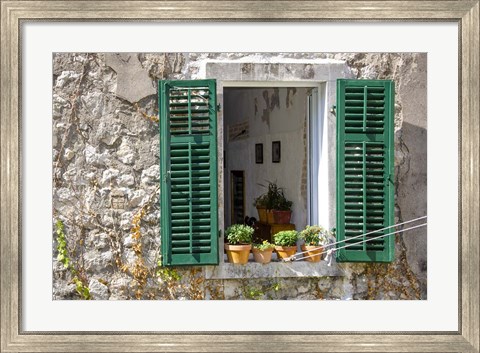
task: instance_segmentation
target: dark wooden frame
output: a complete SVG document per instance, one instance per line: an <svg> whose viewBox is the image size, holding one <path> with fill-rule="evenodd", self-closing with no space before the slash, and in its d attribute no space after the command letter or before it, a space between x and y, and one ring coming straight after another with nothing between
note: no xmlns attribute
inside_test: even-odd
<svg viewBox="0 0 480 353"><path fill-rule="evenodd" d="M280 163L281 161L281 142L279 141L273 141L272 144L272 163ZM278 149L278 157L276 154L276 149Z"/></svg>
<svg viewBox="0 0 480 353"><path fill-rule="evenodd" d="M258 164L263 164L263 143L259 143L255 144L255 163Z"/></svg>

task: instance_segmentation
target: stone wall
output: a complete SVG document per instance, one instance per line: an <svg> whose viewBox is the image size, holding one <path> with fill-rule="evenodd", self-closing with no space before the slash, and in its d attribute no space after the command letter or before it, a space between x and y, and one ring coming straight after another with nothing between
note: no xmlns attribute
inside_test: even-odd
<svg viewBox="0 0 480 353"><path fill-rule="evenodd" d="M252 63L260 59L274 64L275 60L304 62L302 71L289 73L300 79L316 75L308 62L333 61L341 64L346 77L393 79L396 85L395 150L396 184L396 222L425 215L426 209L426 54L325 54L291 53L277 54L203 53L141 54L57 53L53 57L53 299L294 299L426 299L426 231L396 236L396 261L391 264L342 264L341 275L323 277L238 279L207 279L204 267L166 269L159 266L159 136L156 83L160 79L192 79L205 77L206 62L241 62L247 76L254 67Z"/></svg>

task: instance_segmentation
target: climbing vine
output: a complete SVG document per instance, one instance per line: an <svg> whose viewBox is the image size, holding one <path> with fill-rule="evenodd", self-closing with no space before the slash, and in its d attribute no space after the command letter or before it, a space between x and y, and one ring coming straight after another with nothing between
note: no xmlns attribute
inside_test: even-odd
<svg viewBox="0 0 480 353"><path fill-rule="evenodd" d="M131 230L130 232L134 243L132 247L136 257L134 264L131 266L122 263L120 269L125 273L130 273L133 277L138 286L135 291L135 295L136 299L142 299L145 287L147 284L149 278L153 277L155 273L155 269L150 269L146 264L143 254L143 250L141 226L143 219L151 207L159 190L158 186L155 191L151 195L148 200L133 217ZM150 298L153 298L150 293L146 295Z"/></svg>
<svg viewBox="0 0 480 353"><path fill-rule="evenodd" d="M387 264L378 264L374 263L366 266L365 275L367 278L367 283L368 287L367 292L366 299L372 300L378 298L380 294L387 294L392 292L400 296L400 299L421 299L420 285L409 265L406 256L406 249L398 236L396 242L399 248L398 260L395 262Z"/></svg>
<svg viewBox="0 0 480 353"><path fill-rule="evenodd" d="M57 252L58 250L57 260L62 263L67 270L69 270L72 276L72 282L75 284L77 293L84 299L88 300L91 299L90 291L86 283L86 279L81 280L82 275L76 270L74 265L69 255L67 247L67 241L64 229L64 225L61 220L57 220L56 224L57 244Z"/></svg>
<svg viewBox="0 0 480 353"><path fill-rule="evenodd" d="M252 300L269 299L273 299L277 298L277 295L281 288L280 282L275 282L269 283L265 285L255 286L251 286L248 281L242 279L242 294L244 298Z"/></svg>
<svg viewBox="0 0 480 353"><path fill-rule="evenodd" d="M138 104L139 103L134 103L134 107L135 107L137 112L143 116L145 118L155 123L158 123L159 121L159 116L157 115L149 115L145 113L145 112L141 110Z"/></svg>

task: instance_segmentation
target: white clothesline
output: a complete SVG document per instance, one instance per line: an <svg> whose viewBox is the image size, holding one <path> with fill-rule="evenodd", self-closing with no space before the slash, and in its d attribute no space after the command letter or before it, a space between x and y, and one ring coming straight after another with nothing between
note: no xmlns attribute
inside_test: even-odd
<svg viewBox="0 0 480 353"><path fill-rule="evenodd" d="M396 224L386 227L372 231L366 233L351 237L350 236L348 240L356 239L357 238L361 238L368 235L380 232L381 231L392 228L411 223L423 219L427 218L427 216L423 216L421 217L407 221ZM341 241L334 242L332 243L326 244L317 248L311 249L311 250L298 253L297 255L324 248L326 246L330 246L345 242L345 240L341 240Z"/></svg>
<svg viewBox="0 0 480 353"><path fill-rule="evenodd" d="M395 234L400 233L422 227L427 226L427 222L422 224L418 225L396 231L357 242L353 243L340 247L336 248L331 246L339 243L343 243L348 240L344 240L333 243L328 244L323 247L319 247L315 249L299 253L292 256L283 260L284 262L288 262L301 260L326 253L331 255L331 252L346 248L365 243L368 241L384 238L384 237ZM320 249L322 249L322 251L309 256L305 256L298 258L296 256ZM394 227L404 224L413 222L414 220L409 221L374 231L375 232ZM374 232L369 233L364 234L360 235L363 236ZM426 218L427 217L422 217L415 220ZM349 240L354 238L354 237L347 239ZM325 250L324 247L329 247ZM358 238L359 236L355 236Z"/></svg>

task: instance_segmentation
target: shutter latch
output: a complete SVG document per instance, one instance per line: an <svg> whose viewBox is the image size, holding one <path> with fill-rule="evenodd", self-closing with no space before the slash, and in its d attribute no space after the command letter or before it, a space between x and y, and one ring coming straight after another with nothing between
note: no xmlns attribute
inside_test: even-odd
<svg viewBox="0 0 480 353"><path fill-rule="evenodd" d="M171 174L171 171L167 171L164 175L164 182L167 183L169 182Z"/></svg>

